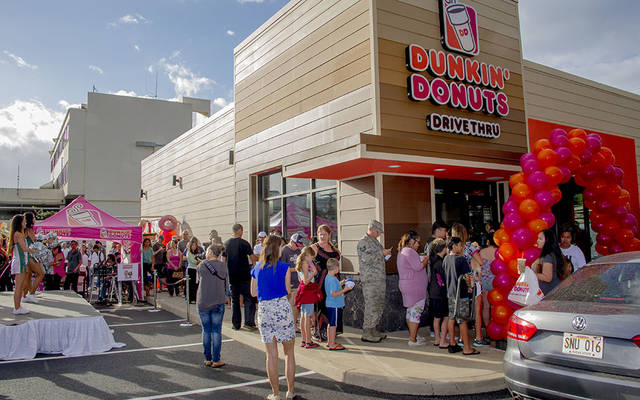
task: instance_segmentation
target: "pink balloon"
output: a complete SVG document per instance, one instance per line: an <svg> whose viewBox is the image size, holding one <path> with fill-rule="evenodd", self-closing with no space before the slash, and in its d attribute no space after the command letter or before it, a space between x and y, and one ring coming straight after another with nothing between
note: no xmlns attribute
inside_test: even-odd
<svg viewBox="0 0 640 400"><path fill-rule="evenodd" d="M514 231L523 226L525 222L519 214L519 213L518 214L517 212L506 215L503 221L505 228L505 230L509 233Z"/></svg>
<svg viewBox="0 0 640 400"><path fill-rule="evenodd" d="M597 178L598 174L599 173L595 170L589 169L591 170L586 171L586 172L584 175L585 180L588 182L592 182Z"/></svg>
<svg viewBox="0 0 640 400"><path fill-rule="evenodd" d="M550 134L550 138L553 139L559 136L569 137L566 131L560 128L555 128L557 129L553 129Z"/></svg>
<svg viewBox="0 0 640 400"><path fill-rule="evenodd" d="M556 150L560 148L567 148L569 145L569 141L568 137L564 136L557 136L553 138L550 141L552 145Z"/></svg>
<svg viewBox="0 0 640 400"><path fill-rule="evenodd" d="M513 243L521 249L527 249L533 245L536 239L533 233L527 228L519 228L513 232L511 239Z"/></svg>
<svg viewBox="0 0 640 400"><path fill-rule="evenodd" d="M515 283L516 279L507 273L505 272L500 274L496 275L493 281L493 286L503 293L508 293L513 287Z"/></svg>
<svg viewBox="0 0 640 400"><path fill-rule="evenodd" d="M524 251L523 256L526 260L527 265L532 265L535 260L539 257L541 250L536 248L535 246Z"/></svg>
<svg viewBox="0 0 640 400"><path fill-rule="evenodd" d="M617 243L613 243L608 247L609 249L609 254L614 254L619 253L624 251L624 248L621 244Z"/></svg>
<svg viewBox="0 0 640 400"><path fill-rule="evenodd" d="M585 188L583 192L583 196L585 200L595 200L596 198L595 192L591 189L587 188Z"/></svg>
<svg viewBox="0 0 640 400"><path fill-rule="evenodd" d="M596 202L596 209L600 212L605 214L609 214L610 213L615 212L615 205L611 202L607 200L601 200Z"/></svg>
<svg viewBox="0 0 640 400"><path fill-rule="evenodd" d="M541 171L541 167L537 161L527 161L522 167L523 171L526 175L530 175L535 172L537 171Z"/></svg>
<svg viewBox="0 0 640 400"><path fill-rule="evenodd" d="M566 167L562 166L560 168L561 172L562 170L563 176L562 181L559 183L565 183L569 182L572 176L572 173L570 169Z"/></svg>
<svg viewBox="0 0 640 400"><path fill-rule="evenodd" d="M572 158L573 154L569 148L567 147L558 147L560 148L556 149L556 153L558 157L558 162L561 164L565 164L569 162ZM567 141L567 146L568 144L568 139Z"/></svg>
<svg viewBox="0 0 640 400"><path fill-rule="evenodd" d="M628 211L626 207L624 206L618 206L615 210L614 215L619 219L623 219L628 213Z"/></svg>
<svg viewBox="0 0 640 400"><path fill-rule="evenodd" d="M547 222L548 227L551 228L555 223L555 217L552 212L544 212L540 215L540 219L545 220L543 221Z"/></svg>
<svg viewBox="0 0 640 400"><path fill-rule="evenodd" d="M599 135L593 134L589 134L586 139L586 143L587 147L592 153L596 153L600 151L600 149L602 146L602 141Z"/></svg>
<svg viewBox="0 0 640 400"><path fill-rule="evenodd" d="M493 321L491 321L487 326L486 331L487 335L492 339L497 341L506 339L506 331L507 333L506 325L500 325Z"/></svg>
<svg viewBox="0 0 640 400"><path fill-rule="evenodd" d="M518 206L516 202L510 197L508 201L503 205L502 210L505 216L506 215L518 212Z"/></svg>
<svg viewBox="0 0 640 400"><path fill-rule="evenodd" d="M584 153L580 156L581 164L584 165L590 163L593 156L593 154L589 149L585 149Z"/></svg>
<svg viewBox="0 0 640 400"><path fill-rule="evenodd" d="M526 153L522 155L520 159L520 164L522 168L528 161L536 161L537 159L535 155L531 153Z"/></svg>
<svg viewBox="0 0 640 400"><path fill-rule="evenodd" d="M498 258L497 258L492 262L491 266L491 270L494 275L498 275L505 272L508 272L508 265Z"/></svg>
<svg viewBox="0 0 640 400"><path fill-rule="evenodd" d="M623 218L621 222L622 226L626 228L630 228L636 226L638 222L636 216L630 213L627 213L625 217Z"/></svg>
<svg viewBox="0 0 640 400"><path fill-rule="evenodd" d="M549 183L547 175L541 171L535 171L529 175L528 180L527 178L527 183L530 188L535 191L540 190L548 186Z"/></svg>
<svg viewBox="0 0 640 400"><path fill-rule="evenodd" d="M615 167L611 164L609 164L602 170L601 175L605 180L614 180L615 182L616 174Z"/></svg>
<svg viewBox="0 0 640 400"><path fill-rule="evenodd" d="M597 235L596 240L597 242L607 246L614 241L614 238L606 234L602 233L601 233Z"/></svg>
<svg viewBox="0 0 640 400"><path fill-rule="evenodd" d="M615 171L615 176L614 181L618 184L622 186L623 180L624 172L621 168L617 167L614 167Z"/></svg>
<svg viewBox="0 0 640 400"><path fill-rule="evenodd" d="M552 193L547 190L542 190L537 192L536 192L534 196L534 199L539 205L543 210L549 209L552 207L554 199Z"/></svg>

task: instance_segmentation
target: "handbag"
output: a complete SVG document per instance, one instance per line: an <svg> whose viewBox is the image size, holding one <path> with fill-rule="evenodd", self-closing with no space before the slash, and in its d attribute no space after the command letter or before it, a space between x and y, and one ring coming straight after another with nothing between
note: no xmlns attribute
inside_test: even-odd
<svg viewBox="0 0 640 400"><path fill-rule="evenodd" d="M181 270L174 270L172 274L172 278L177 279L183 279L184 277L184 272Z"/></svg>
<svg viewBox="0 0 640 400"><path fill-rule="evenodd" d="M530 267L526 267L524 272L520 276L513 287L508 296L508 300L522 306L528 306L538 304L544 297L544 295L539 287L539 283L536 275Z"/></svg>

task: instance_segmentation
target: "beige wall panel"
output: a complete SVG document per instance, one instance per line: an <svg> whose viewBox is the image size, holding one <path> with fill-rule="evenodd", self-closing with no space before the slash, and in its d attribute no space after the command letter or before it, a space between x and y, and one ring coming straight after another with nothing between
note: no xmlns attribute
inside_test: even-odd
<svg viewBox="0 0 640 400"><path fill-rule="evenodd" d="M342 264L342 269L347 272L359 272L357 257L357 243L362 237L366 233L367 225L370 219L376 218L375 184L373 176L365 177L339 182L339 202L338 209L340 213L340 229L339 244L343 253Z"/></svg>

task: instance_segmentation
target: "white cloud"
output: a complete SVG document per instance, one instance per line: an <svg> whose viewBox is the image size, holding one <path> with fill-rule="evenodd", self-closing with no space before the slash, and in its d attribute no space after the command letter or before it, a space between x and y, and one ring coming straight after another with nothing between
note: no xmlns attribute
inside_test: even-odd
<svg viewBox="0 0 640 400"><path fill-rule="evenodd" d="M79 108L80 106L80 104L71 104L68 102L64 100L60 100L58 103L65 111L70 108Z"/></svg>
<svg viewBox="0 0 640 400"><path fill-rule="evenodd" d="M133 45L135 46L133 46L136 51L139 52L140 50L140 49L139 45L135 44Z"/></svg>
<svg viewBox="0 0 640 400"><path fill-rule="evenodd" d="M95 72L101 75L105 73L104 72L100 67L93 65L89 65L89 67L88 67L90 70Z"/></svg>
<svg viewBox="0 0 640 400"><path fill-rule="evenodd" d="M213 104L218 107L222 108L226 107L229 103L227 100L221 97L220 97L213 99Z"/></svg>
<svg viewBox="0 0 640 400"><path fill-rule="evenodd" d="M9 58L20 68L25 68L34 70L38 68L38 66L36 65L30 64L26 62L23 58L14 54L13 54L6 50L4 50L4 54Z"/></svg>
<svg viewBox="0 0 640 400"><path fill-rule="evenodd" d="M116 27L119 25L126 25L124 24L130 25L145 24L151 21L146 18L138 13L134 14L127 14L121 17L115 21L109 23L108 26L111 27Z"/></svg>
<svg viewBox="0 0 640 400"><path fill-rule="evenodd" d="M154 68L153 65L149 65L146 70L147 70L148 73L152 73L154 72Z"/></svg>
<svg viewBox="0 0 640 400"><path fill-rule="evenodd" d="M173 54L170 58L171 62L164 58L159 61L159 66L166 72L169 79L174 86L176 96L190 96L194 95L203 89L207 88L216 83L214 80L203 76L199 76L184 65L182 61L174 59L179 58L179 51Z"/></svg>
<svg viewBox="0 0 640 400"><path fill-rule="evenodd" d="M228 36L234 36L235 34L236 33L232 30L227 30L226 33Z"/></svg>
<svg viewBox="0 0 640 400"><path fill-rule="evenodd" d="M115 92L111 91L110 90L109 94L119 95L121 96L138 97L138 96L135 91L131 91L123 90L122 89Z"/></svg>
<svg viewBox="0 0 640 400"><path fill-rule="evenodd" d="M640 15L640 2L628 1L622 5L596 0L567 0L560 2L553 0L520 0L519 6L524 58L536 62L631 92L640 93L640 76L637 72L640 68L640 56L637 45L637 39L640 35L640 25L632 16Z"/></svg>
<svg viewBox="0 0 640 400"><path fill-rule="evenodd" d="M4 154L0 159L0 168L3 172L0 176L0 187L16 187L17 167L20 163L20 177L21 187L38 187L49 180L50 165L48 152L52 147L53 143L52 139L56 138L64 118L66 112L48 108L38 100L15 100L7 106L0 109L0 154ZM62 110L74 106L61 99L58 104Z"/></svg>

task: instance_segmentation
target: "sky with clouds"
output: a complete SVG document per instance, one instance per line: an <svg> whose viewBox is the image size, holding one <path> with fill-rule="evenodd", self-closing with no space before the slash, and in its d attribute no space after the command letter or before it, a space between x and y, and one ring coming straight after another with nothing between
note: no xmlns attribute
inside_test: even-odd
<svg viewBox="0 0 640 400"><path fill-rule="evenodd" d="M178 0L130 1L66 0L62 3L45 0L4 1L0 22L0 122L0 187L15 187L18 163L21 169L21 187L37 187L50 179L48 151L64 117L66 108L86 102L86 95L94 86L100 92L134 96L154 96L157 76L157 97L165 99L175 99L182 95L212 99L213 113L233 100L233 48L285 4L286 0ZM524 58L639 94L640 93L640 47L635 43L640 34L640 1L632 0L609 1L605 0L519 0Z"/></svg>

